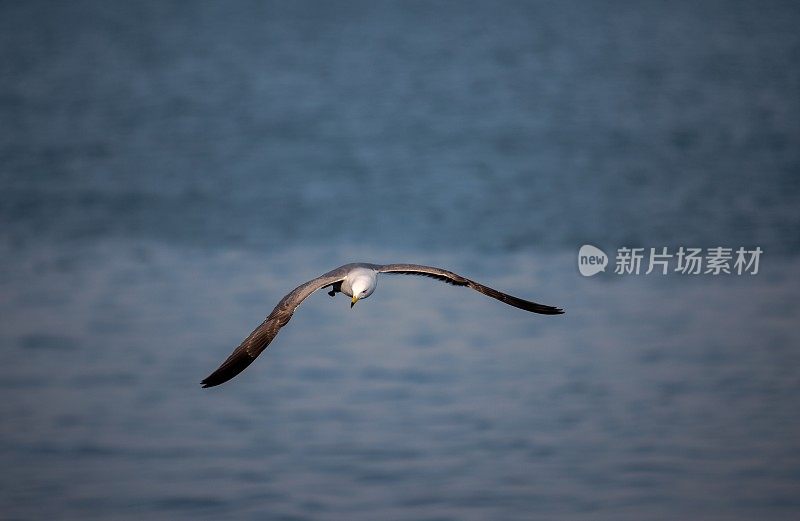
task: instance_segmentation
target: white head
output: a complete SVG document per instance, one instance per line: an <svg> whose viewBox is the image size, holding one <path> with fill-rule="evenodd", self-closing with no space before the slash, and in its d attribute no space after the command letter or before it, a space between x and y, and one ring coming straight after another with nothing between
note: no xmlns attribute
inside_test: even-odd
<svg viewBox="0 0 800 521"><path fill-rule="evenodd" d="M364 275L358 276L352 281L351 286L352 293L351 308L353 307L358 300L369 297L375 290L377 282L377 278L373 273L372 276Z"/></svg>

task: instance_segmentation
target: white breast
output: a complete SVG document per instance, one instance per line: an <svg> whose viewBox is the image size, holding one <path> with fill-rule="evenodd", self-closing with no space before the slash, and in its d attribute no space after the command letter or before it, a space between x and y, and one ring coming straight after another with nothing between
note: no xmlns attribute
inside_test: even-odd
<svg viewBox="0 0 800 521"><path fill-rule="evenodd" d="M371 294L375 289L377 284L377 274L374 270L366 268L355 268L349 272L344 280L342 281L341 290L345 295L352 297L353 295L353 286L367 290L367 296Z"/></svg>

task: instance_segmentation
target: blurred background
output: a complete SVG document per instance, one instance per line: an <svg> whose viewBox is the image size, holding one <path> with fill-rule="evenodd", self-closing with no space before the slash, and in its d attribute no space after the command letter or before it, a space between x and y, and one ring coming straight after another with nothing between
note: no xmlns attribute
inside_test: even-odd
<svg viewBox="0 0 800 521"><path fill-rule="evenodd" d="M0 517L8 519L797 519L800 514L800 347L798 295L800 271L800 9L795 2L119 2L0 2L0 364ZM198 385L295 285L350 261L427 263L444 267L502 290L568 310L560 317L533 316L471 292L422 278L382 277L375 295L352 310L344 297L311 296L263 356L233 382L204 391ZM619 247L762 247L758 276L579 275L576 250L586 242L613 252Z"/></svg>

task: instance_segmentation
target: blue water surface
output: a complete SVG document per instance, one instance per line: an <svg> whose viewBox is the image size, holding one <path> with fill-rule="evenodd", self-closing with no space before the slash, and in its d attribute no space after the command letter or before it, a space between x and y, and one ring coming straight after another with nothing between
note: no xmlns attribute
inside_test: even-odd
<svg viewBox="0 0 800 521"><path fill-rule="evenodd" d="M523 519L797 519L800 514L800 335L797 330L800 253L800 11L794 2L80 2L0 3L0 365L0 519ZM198 385L294 285L351 261L424 263L446 267L494 287L568 310L560 317L533 316L466 290L419 278L383 277L375 294L351 310L346 299L313 294L265 354L232 383L203 391ZM761 247L764 251L758 275L578 275L576 253L584 242L603 247Z"/></svg>

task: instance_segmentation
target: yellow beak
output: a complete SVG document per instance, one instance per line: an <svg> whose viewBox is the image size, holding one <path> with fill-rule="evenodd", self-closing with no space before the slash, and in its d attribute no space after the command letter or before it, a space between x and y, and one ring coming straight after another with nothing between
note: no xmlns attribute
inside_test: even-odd
<svg viewBox="0 0 800 521"><path fill-rule="evenodd" d="M351 303L351 310L356 303L359 299L357 295L356 297L355 294L352 298Z"/></svg>

